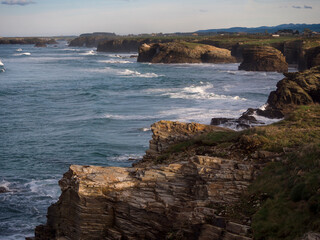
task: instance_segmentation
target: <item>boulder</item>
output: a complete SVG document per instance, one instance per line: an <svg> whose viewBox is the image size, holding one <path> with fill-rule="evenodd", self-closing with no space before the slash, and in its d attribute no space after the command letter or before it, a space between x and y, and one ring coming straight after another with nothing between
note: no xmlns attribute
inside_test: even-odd
<svg viewBox="0 0 320 240"><path fill-rule="evenodd" d="M254 71L288 72L288 65L282 53L278 50L272 47L268 46L247 46L243 51L243 62L239 65L239 70Z"/></svg>
<svg viewBox="0 0 320 240"><path fill-rule="evenodd" d="M181 42L172 42L170 43L142 44L139 49L138 63L139 62L164 63L229 63L236 62L236 59L232 56L229 50L207 45L195 43Z"/></svg>

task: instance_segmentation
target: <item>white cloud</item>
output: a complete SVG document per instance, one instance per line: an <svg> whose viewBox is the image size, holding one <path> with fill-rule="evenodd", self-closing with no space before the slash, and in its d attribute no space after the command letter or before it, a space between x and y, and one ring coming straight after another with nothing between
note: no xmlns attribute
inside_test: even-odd
<svg viewBox="0 0 320 240"><path fill-rule="evenodd" d="M22 6L35 3L36 2L34 2L31 0L4 0L0 3L8 5L18 5Z"/></svg>

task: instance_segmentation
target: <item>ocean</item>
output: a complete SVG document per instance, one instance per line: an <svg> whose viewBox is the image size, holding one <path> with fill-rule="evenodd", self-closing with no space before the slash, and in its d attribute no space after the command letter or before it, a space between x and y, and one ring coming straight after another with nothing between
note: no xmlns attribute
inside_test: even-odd
<svg viewBox="0 0 320 240"><path fill-rule="evenodd" d="M169 120L209 124L212 117L238 117L249 107L257 108L264 105L270 92L276 88L276 83L283 78L282 74L274 73L237 71L238 64L174 64L170 65L160 64L136 63L136 53L118 54L97 52L91 48L69 48L65 42L60 42L57 46L50 45L46 48L36 48L31 45L0 45L0 59L3 64L0 71L0 186L10 192L0 193L0 240L22 239L33 235L35 226L45 223L47 208L59 199L60 191L58 182L71 164L110 166L130 166L133 159L140 159L148 147L151 137L150 124L160 120Z"/></svg>

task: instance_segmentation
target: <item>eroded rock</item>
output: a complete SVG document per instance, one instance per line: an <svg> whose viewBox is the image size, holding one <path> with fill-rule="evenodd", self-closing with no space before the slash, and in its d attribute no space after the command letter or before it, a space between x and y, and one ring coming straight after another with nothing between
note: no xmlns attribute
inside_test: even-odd
<svg viewBox="0 0 320 240"><path fill-rule="evenodd" d="M278 50L272 47L268 46L247 46L243 51L242 55L244 60L239 66L239 70L254 71L263 71L284 72L288 72L288 65L285 58L282 53Z"/></svg>
<svg viewBox="0 0 320 240"><path fill-rule="evenodd" d="M236 59L232 56L229 50L207 45L195 43L179 42L172 42L170 43L166 43L142 44L139 49L138 63L139 62L164 63L229 63L236 62Z"/></svg>

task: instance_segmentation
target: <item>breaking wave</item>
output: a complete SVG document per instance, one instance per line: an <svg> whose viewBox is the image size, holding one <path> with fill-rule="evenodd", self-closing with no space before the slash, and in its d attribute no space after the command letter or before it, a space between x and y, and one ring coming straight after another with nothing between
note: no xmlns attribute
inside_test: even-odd
<svg viewBox="0 0 320 240"><path fill-rule="evenodd" d="M134 63L126 60L102 60L98 62L105 63L117 64L121 64Z"/></svg>
<svg viewBox="0 0 320 240"><path fill-rule="evenodd" d="M26 53L22 53L14 54L14 56L29 56L32 54L28 52L24 52Z"/></svg>
<svg viewBox="0 0 320 240"><path fill-rule="evenodd" d="M160 95L165 96L169 96L169 98L179 99L178 98L184 99L215 100L219 99L240 100L244 101L247 99L237 96L233 96L221 95L213 93L212 90L214 87L212 84L208 83L207 84L201 83L201 85L192 85L188 87L182 88L156 89L150 89L146 90L147 92L152 93L160 93Z"/></svg>
<svg viewBox="0 0 320 240"><path fill-rule="evenodd" d="M88 51L84 53L80 53L80 55L96 55L96 52L93 50L89 50L91 51Z"/></svg>

